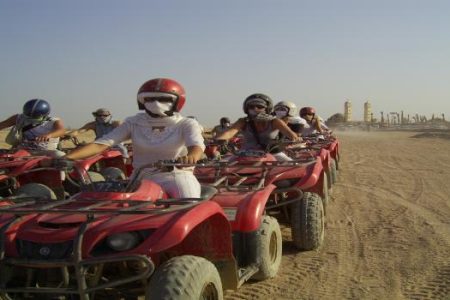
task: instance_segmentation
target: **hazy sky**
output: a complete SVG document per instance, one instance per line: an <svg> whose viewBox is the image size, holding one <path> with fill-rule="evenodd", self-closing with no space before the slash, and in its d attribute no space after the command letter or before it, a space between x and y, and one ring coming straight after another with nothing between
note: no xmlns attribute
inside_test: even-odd
<svg viewBox="0 0 450 300"><path fill-rule="evenodd" d="M276 102L289 99L299 106L314 106L324 118L342 110L346 99L352 100L355 119L362 119L363 103L369 99L377 118L380 111L401 111L412 114L445 113L450 119L450 1L379 1L226 0L181 0L177 1L91 0L66 1L62 0L0 0L0 120L20 111L25 100L38 97L49 100L53 115L61 117L67 126L79 126L92 119L91 112L99 107L109 107L117 119L137 113L136 92L142 83L154 77L170 77L183 84L187 92L187 102L181 114L195 116L206 126L215 125L223 115L234 120L243 115L242 102L249 95L256 92L266 93Z"/></svg>

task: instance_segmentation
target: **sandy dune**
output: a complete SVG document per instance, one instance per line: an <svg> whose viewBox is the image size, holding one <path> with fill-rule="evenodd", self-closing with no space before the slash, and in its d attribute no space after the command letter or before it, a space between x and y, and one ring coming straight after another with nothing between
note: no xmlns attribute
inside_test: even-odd
<svg viewBox="0 0 450 300"><path fill-rule="evenodd" d="M284 243L284 252L281 270L276 278L258 283L246 283L238 291L226 293L227 299L450 299L450 135L440 135L397 132L338 132L342 147L342 156L338 181L334 187L327 217L325 244L318 252L297 252L289 242ZM285 238L289 240L289 231L284 229Z"/></svg>

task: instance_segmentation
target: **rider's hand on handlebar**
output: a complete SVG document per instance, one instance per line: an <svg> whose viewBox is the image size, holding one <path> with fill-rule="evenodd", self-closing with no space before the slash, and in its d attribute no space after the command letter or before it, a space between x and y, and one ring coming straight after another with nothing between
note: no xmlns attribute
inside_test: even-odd
<svg viewBox="0 0 450 300"><path fill-rule="evenodd" d="M296 136L290 140L293 142L301 142L302 140L302 138L298 136Z"/></svg>
<svg viewBox="0 0 450 300"><path fill-rule="evenodd" d="M50 138L52 138L50 134L46 134L39 136L35 138L35 141L38 142L45 142L50 140Z"/></svg>
<svg viewBox="0 0 450 300"><path fill-rule="evenodd" d="M183 156L178 158L177 161L178 162L182 164L194 164L198 161L197 160L194 156L188 155L187 156Z"/></svg>

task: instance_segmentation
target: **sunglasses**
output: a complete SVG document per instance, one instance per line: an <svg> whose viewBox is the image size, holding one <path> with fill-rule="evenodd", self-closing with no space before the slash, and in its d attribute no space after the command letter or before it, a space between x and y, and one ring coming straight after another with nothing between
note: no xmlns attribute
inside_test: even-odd
<svg viewBox="0 0 450 300"><path fill-rule="evenodd" d="M256 109L254 108L259 109L265 109L266 107L262 105L255 104L251 104L247 106L249 107L247 108L252 109Z"/></svg>
<svg viewBox="0 0 450 300"><path fill-rule="evenodd" d="M111 115L107 114L109 115L103 114L97 114L94 116L99 117L107 117Z"/></svg>
<svg viewBox="0 0 450 300"><path fill-rule="evenodd" d="M285 107L278 107L274 110L277 111L283 111L287 112L289 109Z"/></svg>
<svg viewBox="0 0 450 300"><path fill-rule="evenodd" d="M144 97L143 100L145 102L154 102L156 101L162 103L173 103L174 101L175 100L171 97Z"/></svg>

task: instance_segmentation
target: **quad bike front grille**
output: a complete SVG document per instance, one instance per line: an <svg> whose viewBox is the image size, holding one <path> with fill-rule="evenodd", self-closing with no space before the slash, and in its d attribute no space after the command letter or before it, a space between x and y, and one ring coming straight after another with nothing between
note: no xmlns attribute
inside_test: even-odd
<svg viewBox="0 0 450 300"><path fill-rule="evenodd" d="M72 253L73 247L73 241L69 241L61 243L37 243L29 241L23 240L17 240L17 247L20 257L26 259L65 259L70 257Z"/></svg>

